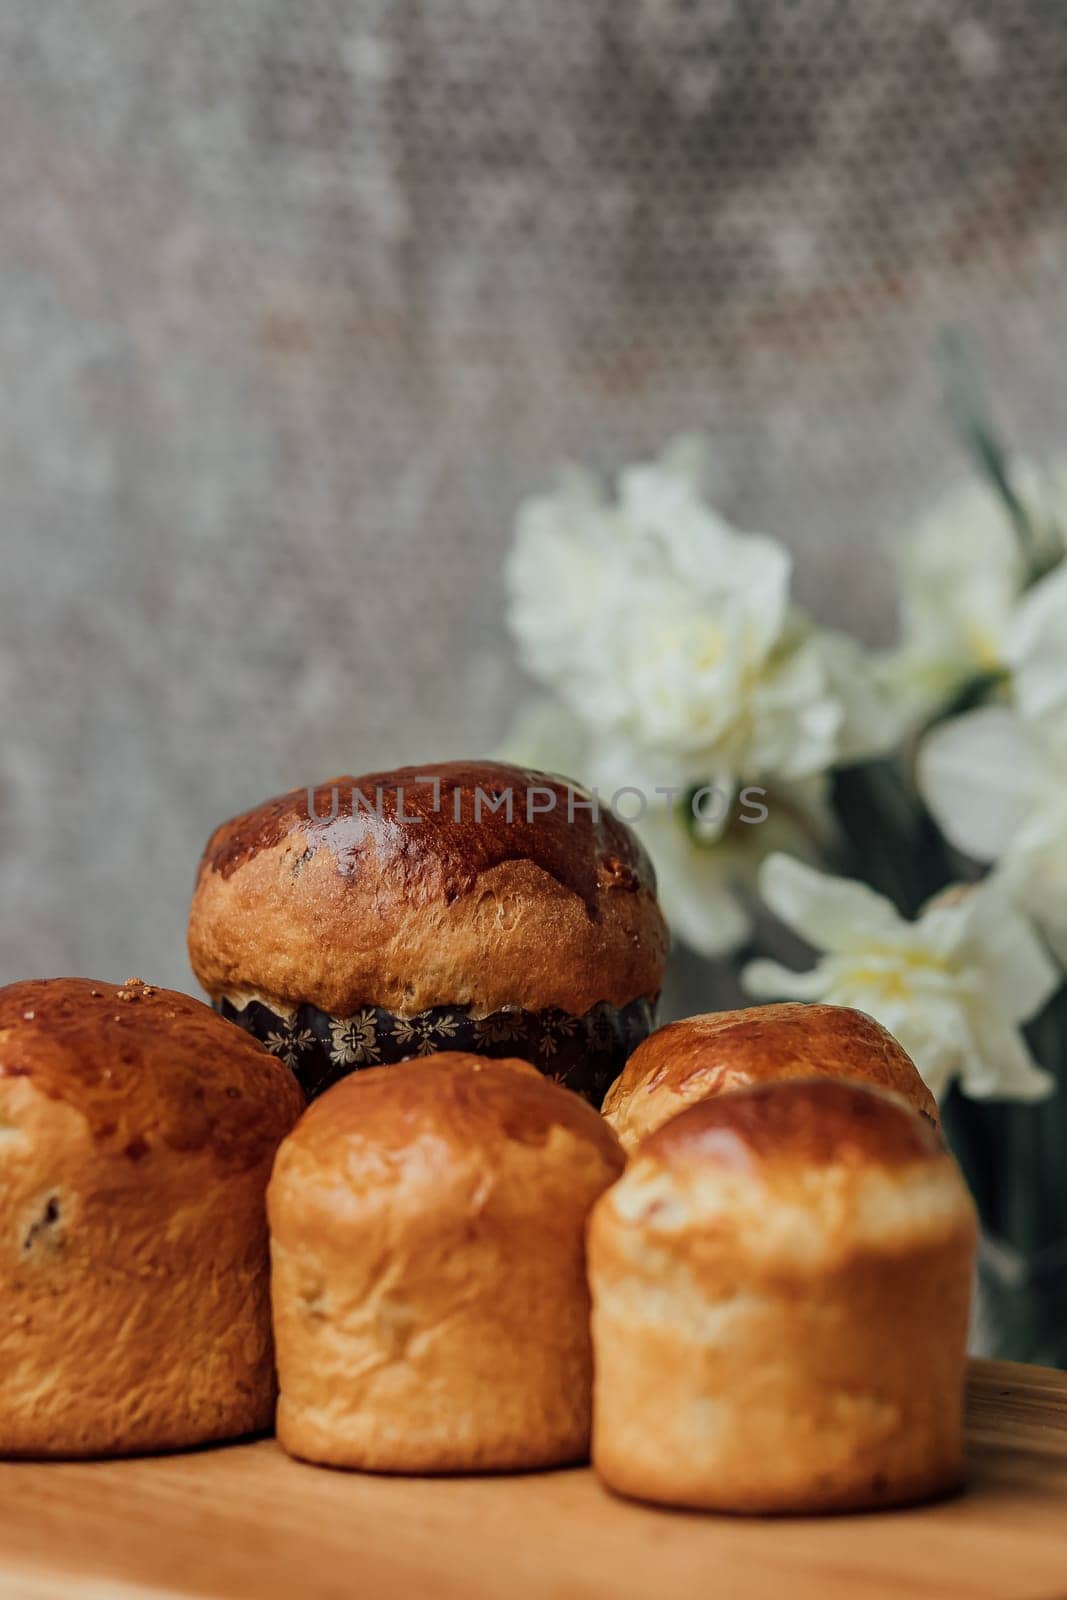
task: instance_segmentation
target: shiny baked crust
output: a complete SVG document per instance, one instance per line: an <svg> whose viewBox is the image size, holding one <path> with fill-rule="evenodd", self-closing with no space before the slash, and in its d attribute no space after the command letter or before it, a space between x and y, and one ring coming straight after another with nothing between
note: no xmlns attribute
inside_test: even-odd
<svg viewBox="0 0 1067 1600"><path fill-rule="evenodd" d="M315 1101L279 1151L269 1191L273 1307L280 1389L277 1434L287 1451L313 1461L372 1470L421 1473L532 1468L579 1459L587 1453L591 1402L591 1354L583 1234L589 1207L622 1168L624 1158L610 1129L592 1108L524 1063L448 1053L354 1074Z"/></svg>
<svg viewBox="0 0 1067 1600"><path fill-rule="evenodd" d="M209 995L240 1004L258 998L276 1011L307 1002L340 1019L374 1005L406 1018L440 1005L461 1005L486 1014L511 1005L531 1012L554 1008L579 1016L603 1000L619 1008L639 997L656 998L668 950L666 929L656 901L653 869L631 832L604 809L596 822L566 780L498 763L445 763L333 780L313 791L297 789L219 827L209 841L201 862L188 925L192 968ZM554 809L527 820L525 797L536 786L554 795ZM513 790L513 819L487 809L486 799ZM422 780L428 773L440 779L439 790ZM568 790L579 800L568 816Z"/></svg>
<svg viewBox="0 0 1067 1600"><path fill-rule="evenodd" d="M850 1008L821 1004L784 1003L689 1017L655 1030L634 1052L604 1099L603 1111L627 1150L688 1106L710 1097L762 1082L821 1076L859 1081L897 1094L938 1125L938 1105L908 1054L884 1028L865 1013Z"/></svg>
<svg viewBox="0 0 1067 1600"><path fill-rule="evenodd" d="M270 1425L274 1395L269 1310L265 1190L276 1147L298 1118L304 1101L289 1072L250 1038L194 999L133 980L122 986L77 978L20 982L0 990L0 1221L0 1455L88 1457L162 1450L240 1435Z"/></svg>
<svg viewBox="0 0 1067 1600"><path fill-rule="evenodd" d="M596 1203L589 1227L589 1261L596 1363L593 1463L606 1482L620 1493L673 1504L741 1512L821 1511L890 1505L942 1493L960 1481L962 1391L975 1233L974 1209L954 1163L930 1123L889 1095L856 1084L821 1079L765 1084L709 1099L684 1112L642 1143L621 1180Z"/></svg>

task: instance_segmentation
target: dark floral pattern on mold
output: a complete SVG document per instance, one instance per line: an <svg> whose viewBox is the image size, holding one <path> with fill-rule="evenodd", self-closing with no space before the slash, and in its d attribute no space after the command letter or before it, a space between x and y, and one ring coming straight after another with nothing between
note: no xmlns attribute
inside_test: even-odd
<svg viewBox="0 0 1067 1600"><path fill-rule="evenodd" d="M465 1007L435 1007L411 1017L399 1017L383 1008L365 1007L348 1017L334 1018L307 1003L282 1016L257 1000L238 1007L223 997L215 1009L250 1032L291 1069L310 1099L352 1071L449 1050L464 1050L491 1057L515 1056L526 1060L597 1106L629 1055L654 1027L654 1003L640 998L620 1009L603 1001L578 1018L556 1008L533 1012L511 1007L477 1018Z"/></svg>

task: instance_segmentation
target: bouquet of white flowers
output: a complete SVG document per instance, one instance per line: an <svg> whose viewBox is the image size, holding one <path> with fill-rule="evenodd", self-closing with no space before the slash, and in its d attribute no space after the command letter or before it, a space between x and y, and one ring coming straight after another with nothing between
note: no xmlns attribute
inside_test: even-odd
<svg viewBox="0 0 1067 1600"><path fill-rule="evenodd" d="M511 757L578 776L638 829L654 861L675 939L705 957L732 962L748 995L828 1000L865 1009L901 1039L942 1104L946 1126L982 1209L985 1343L999 1353L1067 1365L1067 1169L1061 1155L1067 1119L1055 1086L1067 1076L1067 1010L1061 990L1067 959L1067 564L1059 511L1067 524L1067 474L1010 467L984 424L970 428L985 476L944 498L911 534L898 564L902 622L900 646L880 655L817 625L790 600L791 557L776 539L731 528L703 494L704 450L696 439L677 440L657 462L624 469L613 494L577 468L520 508L508 572L511 623L524 666L542 693L520 712L506 745ZM782 943L785 929L818 957L805 972L756 952Z"/></svg>

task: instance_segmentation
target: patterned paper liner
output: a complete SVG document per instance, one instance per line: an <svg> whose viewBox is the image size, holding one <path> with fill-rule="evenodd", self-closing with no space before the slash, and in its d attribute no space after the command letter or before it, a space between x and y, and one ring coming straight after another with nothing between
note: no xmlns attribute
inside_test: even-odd
<svg viewBox="0 0 1067 1600"><path fill-rule="evenodd" d="M602 1001L578 1018L558 1009L530 1012L514 1008L475 1018L465 1007L435 1007L407 1019L380 1008L369 1006L350 1016L336 1019L307 1003L281 1015L257 999L237 1005L223 996L215 1004L220 1014L246 1029L292 1070L310 1100L355 1070L450 1050L467 1051L490 1057L517 1057L531 1062L550 1078L579 1093L597 1107L630 1054L654 1027L655 1004L641 997L620 1009Z"/></svg>

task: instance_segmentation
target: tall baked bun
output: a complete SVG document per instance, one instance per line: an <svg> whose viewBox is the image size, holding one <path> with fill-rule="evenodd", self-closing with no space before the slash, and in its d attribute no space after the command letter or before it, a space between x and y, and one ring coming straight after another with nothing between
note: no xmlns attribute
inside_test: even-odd
<svg viewBox="0 0 1067 1600"><path fill-rule="evenodd" d="M896 1094L936 1125L939 1121L938 1105L908 1054L886 1029L860 1010L824 1004L783 1003L688 1017L655 1030L635 1051L604 1099L603 1111L626 1149L633 1150L646 1135L698 1101L762 1083L820 1076L853 1081Z"/></svg>
<svg viewBox="0 0 1067 1600"><path fill-rule="evenodd" d="M278 1437L287 1451L315 1462L387 1472L513 1471L582 1459L588 1453L592 1368L583 1232L591 1204L621 1170L624 1158L610 1129L590 1106L525 1063L445 1053L427 1059L353 1074L314 1102L279 1152L269 1192L273 1268L272 1289L279 1378Z"/></svg>
<svg viewBox="0 0 1067 1600"><path fill-rule="evenodd" d="M742 1512L806 1512L885 1506L935 1495L957 1485L962 1475L962 1392L975 1237L975 1212L959 1172L931 1122L894 1097L855 1083L822 1078L768 1083L720 1095L684 1111L642 1142L622 1178L596 1204L589 1229L589 1260L596 1366L593 1459L604 1481L623 1494L679 1505Z"/></svg>
<svg viewBox="0 0 1067 1600"><path fill-rule="evenodd" d="M666 959L667 938L650 863L629 828L567 780L495 762L458 762L396 769L294 790L220 826L211 837L202 857L190 915L188 948L194 972L214 1003L292 1063L308 1090L316 1093L349 1070L449 1048L526 1057L596 1100L650 1025Z"/></svg>
<svg viewBox="0 0 1067 1600"><path fill-rule="evenodd" d="M0 1456L82 1457L164 1450L232 1437L270 1426L274 1401L265 1191L276 1148L302 1111L303 1098L289 1071L251 1039L195 999L132 980L121 986L77 978L20 982L0 990L0 1299Z"/></svg>

